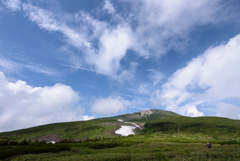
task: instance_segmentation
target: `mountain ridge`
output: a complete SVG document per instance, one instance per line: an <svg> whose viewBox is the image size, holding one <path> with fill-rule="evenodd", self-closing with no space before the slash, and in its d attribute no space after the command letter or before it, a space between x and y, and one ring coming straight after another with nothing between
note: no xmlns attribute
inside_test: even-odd
<svg viewBox="0 0 240 161"><path fill-rule="evenodd" d="M142 128L145 121L154 121L169 117L177 116L177 114L173 112L156 109L149 109L149 110L145 110L128 114L119 115L111 117L98 118L86 121L81 121L65 122L42 125L23 129L0 133L0 139L17 139L15 140L24 139L37 139L42 140L49 138L55 138L56 141L62 138L79 138L84 139L94 137L110 137L119 136L114 132L121 127L124 123L118 121L118 119L122 119L125 122L137 122ZM148 114L141 117L141 113L147 112Z"/></svg>
<svg viewBox="0 0 240 161"><path fill-rule="evenodd" d="M114 132L124 125L133 126L127 122L137 123L141 128L134 131L139 134L159 133L170 134L168 135L177 134L201 134L214 136L214 137L219 135L224 136L238 136L240 133L240 120L233 120L225 118L217 117L193 117L182 116L170 111L161 110L157 109L150 109L137 112L130 114L125 114L111 117L97 118L92 120L86 121L80 121L57 123L38 126L24 129L7 132L0 133L0 140L3 139L20 140L24 139L33 140L42 140L49 141L53 140L57 141L63 138L78 139L85 139L99 137L113 137L120 136ZM122 122L117 120L121 119Z"/></svg>

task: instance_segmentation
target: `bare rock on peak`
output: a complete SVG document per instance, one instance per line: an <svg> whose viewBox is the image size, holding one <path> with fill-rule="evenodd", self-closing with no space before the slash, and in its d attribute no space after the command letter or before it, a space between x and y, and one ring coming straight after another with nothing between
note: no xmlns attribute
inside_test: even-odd
<svg viewBox="0 0 240 161"><path fill-rule="evenodd" d="M150 116L153 112L150 110L143 110L145 111L140 111L141 115L141 117L146 117Z"/></svg>

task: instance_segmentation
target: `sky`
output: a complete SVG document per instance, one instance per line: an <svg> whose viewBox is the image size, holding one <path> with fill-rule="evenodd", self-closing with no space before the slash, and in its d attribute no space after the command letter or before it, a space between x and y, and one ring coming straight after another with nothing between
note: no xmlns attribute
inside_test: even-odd
<svg viewBox="0 0 240 161"><path fill-rule="evenodd" d="M107 117L150 109L158 109L172 111L182 115L194 117L203 116L217 116L240 120L240 4L238 0L149 0L50 0L0 0L0 132L10 131L25 128L46 124L61 122L87 120L102 117Z"/></svg>

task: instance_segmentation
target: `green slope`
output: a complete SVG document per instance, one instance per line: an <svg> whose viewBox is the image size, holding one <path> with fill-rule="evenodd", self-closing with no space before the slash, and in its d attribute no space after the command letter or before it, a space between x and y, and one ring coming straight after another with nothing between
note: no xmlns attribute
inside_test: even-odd
<svg viewBox="0 0 240 161"><path fill-rule="evenodd" d="M193 117L178 116L174 117L171 117L167 118L157 121L150 121L146 123L145 122L144 128L145 126L144 132L147 133L159 132L167 134L177 134L178 132L178 127L179 129L179 133L182 134L200 134L213 136L217 137L228 136L236 136L240 134L240 120L234 120L226 118L216 117Z"/></svg>
<svg viewBox="0 0 240 161"><path fill-rule="evenodd" d="M4 144L0 145L0 157L5 155L8 152L7 160L95 160L238 160L240 156L239 154L240 144L240 120L233 120L225 118L215 117L189 117L181 116L171 112L159 110L151 110L153 113L144 118L140 112L112 117L96 119L96 120L61 123L45 125L10 132L0 133L0 143L2 139L13 139L17 140L28 139L47 139L54 140L62 138L82 139L88 139L82 142L66 143L61 142L53 145L54 147L48 146L48 144L34 143L27 145L21 143L17 146L9 145ZM116 120L119 119L140 124L144 124L144 128L138 135L125 137L115 137L115 130L125 123ZM212 142L213 149L207 149L206 142ZM66 151L62 151L65 146L70 147ZM94 137L102 137L97 139ZM63 152L56 151L58 149ZM60 152L58 153L51 153L53 152ZM95 138L89 139L86 138Z"/></svg>
<svg viewBox="0 0 240 161"><path fill-rule="evenodd" d="M141 112L143 112L143 111L132 113L134 114L126 114L113 117L105 118L98 119L101 120L111 119L114 120L121 119L126 122L126 121L133 122L139 122L154 121L159 120L170 117L179 116L179 115L175 113L170 111L166 111L157 109L150 109L152 110L148 110L152 112L153 113L148 116L141 116Z"/></svg>
<svg viewBox="0 0 240 161"><path fill-rule="evenodd" d="M58 123L52 124L39 126L25 129L8 132L0 133L0 139L14 139L18 140L23 139L34 139L38 138L40 140L58 140L62 138L83 139L95 137L109 137L114 136L114 132L118 127L117 121L113 121L109 120L107 121L92 120L88 121L82 121L74 122Z"/></svg>
<svg viewBox="0 0 240 161"><path fill-rule="evenodd" d="M44 125L25 129L8 132L0 133L0 139L14 139L18 140L23 139L54 140L58 140L62 138L83 139L97 137L111 137L116 136L115 132L120 126L125 124L116 120L121 119L125 121L144 122L148 120L158 120L169 117L177 116L177 114L168 111L158 110L151 110L153 113L149 116L141 117L141 112L134 113L132 114L128 114L112 117L101 118L88 121L81 121L73 122L59 123Z"/></svg>
<svg viewBox="0 0 240 161"><path fill-rule="evenodd" d="M121 119L125 122L133 122L139 124L140 126L144 124L144 129L138 132L142 134L161 133L168 134L178 134L178 127L181 134L200 135L206 135L214 137L235 137L239 136L240 132L240 121L217 117L195 117L195 118L180 116L175 113L167 111L159 110L150 110L152 114L148 115L142 116L141 117L142 111L131 114L119 115L120 116L101 118L88 121L83 121L60 123L51 124L45 125L9 132L0 133L0 139L15 139L13 140L31 139L35 140L35 139L48 141L53 140L57 141L63 138L79 139L83 139L99 137L112 137L116 136L115 131L122 125L124 125L124 123L116 120Z"/></svg>

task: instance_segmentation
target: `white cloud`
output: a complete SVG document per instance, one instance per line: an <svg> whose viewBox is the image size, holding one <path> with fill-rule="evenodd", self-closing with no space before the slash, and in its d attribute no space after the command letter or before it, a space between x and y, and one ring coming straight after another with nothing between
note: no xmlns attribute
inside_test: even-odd
<svg viewBox="0 0 240 161"><path fill-rule="evenodd" d="M3 4L9 9L13 11L16 11L21 9L21 1L19 0L2 0Z"/></svg>
<svg viewBox="0 0 240 161"><path fill-rule="evenodd" d="M156 71L158 70L150 69L151 70L147 70L151 72L149 75L149 77L152 81L154 85L156 85L161 82L164 77L164 75L160 72Z"/></svg>
<svg viewBox="0 0 240 161"><path fill-rule="evenodd" d="M132 103L126 100L125 100L118 96L118 97L111 96L107 98L105 98L97 99L93 104L91 108L91 111L96 113L106 115L108 116L112 114L116 114L121 111L125 110L125 106L127 106L131 104Z"/></svg>
<svg viewBox="0 0 240 161"><path fill-rule="evenodd" d="M204 113L203 112L199 112L196 107L197 106L192 106L188 107L187 111L187 115L192 117L203 116L204 116Z"/></svg>
<svg viewBox="0 0 240 161"><path fill-rule="evenodd" d="M143 84L141 85L140 85L138 89L139 93L144 94L150 95L151 94L150 90L151 92L151 85L149 84Z"/></svg>
<svg viewBox="0 0 240 161"><path fill-rule="evenodd" d="M56 84L53 86L37 87L33 87L26 84L26 82L19 80L15 82L9 82L6 78L2 72L0 72L0 128L0 132L14 130L28 127L57 122L72 121L81 120L82 116L77 116L84 111L76 104L78 104L80 98L78 93L72 90L72 88L66 85L62 84Z"/></svg>
<svg viewBox="0 0 240 161"><path fill-rule="evenodd" d="M27 69L35 72L44 74L50 76L58 76L60 75L59 72L52 68L46 67L38 63L27 59L26 55L25 57L26 60L24 60L18 59L18 62L7 59L2 57L1 59L0 57L0 67L1 67L5 70L14 71L14 72L18 71L22 69ZM26 61L27 60L29 61Z"/></svg>
<svg viewBox="0 0 240 161"><path fill-rule="evenodd" d="M67 39L68 43L74 46L80 48L89 47L92 45L85 39L85 35L83 33L75 31L75 30L67 26L64 22L58 21L57 17L51 12L48 11L32 5L24 3L23 5L23 9L30 20L36 23L41 28L50 31L50 32L55 31L63 33L64 35Z"/></svg>
<svg viewBox="0 0 240 161"><path fill-rule="evenodd" d="M240 98L240 91L235 89L240 89L240 76L238 70L240 67L240 35L238 35L233 38L229 40L227 44L222 44L218 46L207 49L204 54L199 56L191 61L187 63L186 67L183 68L176 71L162 87L161 92L156 93L157 98L161 101L162 105L167 105L167 109L173 110L186 115L189 113L189 109L196 116L202 114L195 110L197 105L208 104L215 104L222 100L229 98ZM231 115L226 114L226 118ZM221 113L221 116L224 116L224 113Z"/></svg>
<svg viewBox="0 0 240 161"><path fill-rule="evenodd" d="M213 1L203 0L196 1L188 0L160 0L134 0L132 1L128 1L132 6L131 10L133 21L136 21L139 25L136 27L135 36L139 43L135 45L140 54L146 57L149 55L160 56L166 53L169 49L180 50L180 51L184 49L188 43L188 39L190 34L197 26L209 24L217 24L228 19L226 18L232 14L227 13L228 9L223 7L225 5L219 0L211 0Z"/></svg>
<svg viewBox="0 0 240 161"><path fill-rule="evenodd" d="M230 104L222 103L220 103L217 108L216 110L217 112L217 116L222 117L226 117L234 119L240 119L240 107L235 106Z"/></svg>
<svg viewBox="0 0 240 161"><path fill-rule="evenodd" d="M108 11L108 13L115 13L115 10L111 3L110 4L109 0L105 0L105 4L103 8L104 9Z"/></svg>
<svg viewBox="0 0 240 161"><path fill-rule="evenodd" d="M132 46L131 30L127 27L118 26L117 28L110 31L106 30L100 39L100 49L99 53L95 54L92 55L87 58L87 63L95 65L97 72L107 75L116 75L118 71L120 68L120 60L126 55L126 51Z"/></svg>
<svg viewBox="0 0 240 161"><path fill-rule="evenodd" d="M26 15L31 21L36 23L40 28L52 32L59 32L63 34L65 40L68 44L77 48L82 54L81 59L84 59L84 62L76 63L76 59L72 60L74 65L77 64L79 69L79 63L82 68L92 69L99 73L107 76L111 79L124 81L134 78L135 67L132 62L128 62L130 67L122 66L120 62L126 55L129 50L134 50L139 55L148 59L151 55L160 56L170 49L179 50L183 49L187 41L190 34L197 26L209 24L216 24L225 20L226 16L225 12L220 12L223 6L220 0L215 0L211 1L203 0L197 2L189 0L182 0L178 1L172 0L149 0L133 1L129 1L132 7L129 14L117 13L113 6L109 0L105 0L103 10L106 10L113 15L110 23L95 19L89 14L83 11L73 14L59 12L57 14L25 2L22 6ZM158 84L161 80L161 73L152 72L149 78L153 80L154 85ZM77 58L75 56L71 58Z"/></svg>
<svg viewBox="0 0 240 161"><path fill-rule="evenodd" d="M1 67L6 68L12 70L19 68L18 64L6 59L2 58L0 58L0 66L3 66Z"/></svg>
<svg viewBox="0 0 240 161"><path fill-rule="evenodd" d="M130 69L128 70L121 68L120 61L126 54L127 50L132 47L132 32L130 27L126 25L120 25L113 27L108 26L106 22L102 22L94 19L88 14L83 12L78 13L74 15L68 15L67 21L64 16L55 15L48 11L35 6L29 5L31 4L23 4L23 9L30 20L34 22L41 28L47 30L51 32L60 32L65 36L67 43L77 48L82 51L85 55L83 57L88 65L92 65L97 73L103 74L111 78L111 79L120 80L119 77L123 80L126 78L132 78L130 77L126 77L123 75L133 75L134 71L131 71L133 63L130 63ZM74 27L67 23L69 21L73 21L78 23L80 27ZM99 49L93 47L92 41L96 41L100 41L98 45Z"/></svg>
<svg viewBox="0 0 240 161"><path fill-rule="evenodd" d="M83 115L83 120L85 121L95 119L95 117L93 116L89 116L85 115L84 117Z"/></svg>

